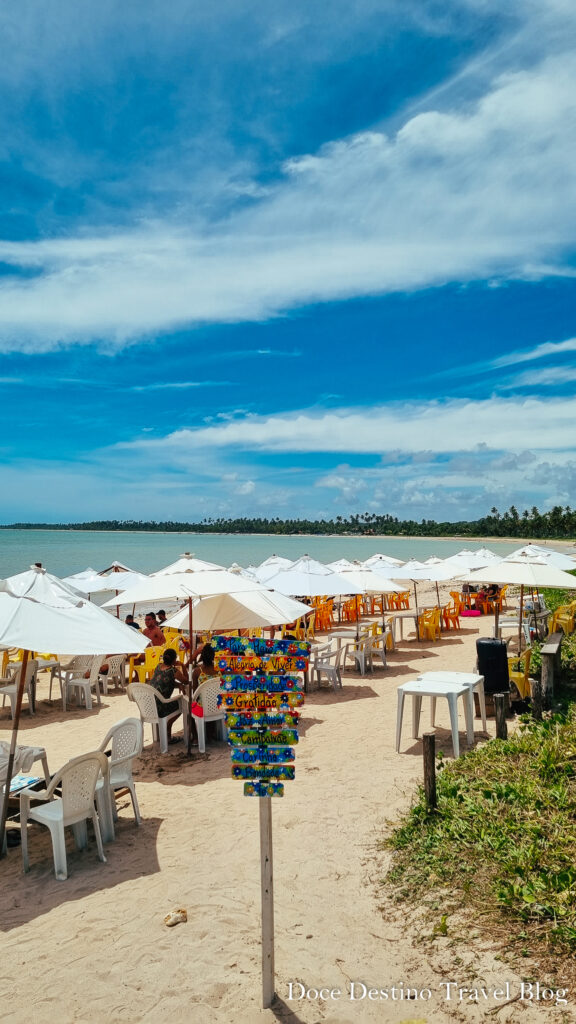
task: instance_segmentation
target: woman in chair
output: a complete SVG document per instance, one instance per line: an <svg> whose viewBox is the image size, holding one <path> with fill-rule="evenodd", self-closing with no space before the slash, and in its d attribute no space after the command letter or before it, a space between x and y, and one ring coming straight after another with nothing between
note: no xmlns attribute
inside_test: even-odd
<svg viewBox="0 0 576 1024"><path fill-rule="evenodd" d="M192 676L193 692L203 683L208 679L220 676L220 672L214 667L215 651L211 644L205 643L200 654L200 663L194 668Z"/></svg>
<svg viewBox="0 0 576 1024"><path fill-rule="evenodd" d="M175 686L185 694L187 681L183 666L177 660L177 652L169 647L163 652L162 661L156 668L150 681L150 685L154 688L166 699L171 697ZM173 701L168 704L156 701L159 717L165 717L178 710L180 706L178 701ZM172 742L171 735L172 722L167 722L167 729L168 743Z"/></svg>

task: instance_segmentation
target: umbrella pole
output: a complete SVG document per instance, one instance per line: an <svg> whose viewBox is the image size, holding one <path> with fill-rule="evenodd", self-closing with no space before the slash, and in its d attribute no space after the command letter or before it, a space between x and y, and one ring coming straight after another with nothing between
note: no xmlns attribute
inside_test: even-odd
<svg viewBox="0 0 576 1024"><path fill-rule="evenodd" d="M188 613L189 625L190 647L189 670L188 695L187 708L187 721L188 735L187 754L189 758L192 753L192 717L191 708L192 686L193 666L192 662L193 644L193 625L192 598L188 597Z"/></svg>
<svg viewBox="0 0 576 1024"><path fill-rule="evenodd" d="M358 594L356 594L355 597L356 624L356 643L359 639L359 611L358 598Z"/></svg>
<svg viewBox="0 0 576 1024"><path fill-rule="evenodd" d="M14 717L12 728L11 740L5 785L4 795L0 820L0 858L4 855L3 853L8 806L15 754L18 729L19 725L29 652L28 650L24 650L21 666Z"/></svg>
<svg viewBox="0 0 576 1024"><path fill-rule="evenodd" d="M417 595L417 585L416 581L413 581L414 585L415 606L416 618L416 628L415 633L416 631L417 640L420 641L419 623L418 621L419 617L419 613Z"/></svg>
<svg viewBox="0 0 576 1024"><path fill-rule="evenodd" d="M522 636L523 609L524 593L524 586L522 583L520 590L520 604L519 617L518 640L518 651L520 655L522 648L521 640Z"/></svg>
<svg viewBox="0 0 576 1024"><path fill-rule="evenodd" d="M536 600L534 594L534 590L532 587L531 591L532 603L532 607L534 623L534 639L538 641L538 624L536 606ZM538 595L538 591L536 591L536 595Z"/></svg>

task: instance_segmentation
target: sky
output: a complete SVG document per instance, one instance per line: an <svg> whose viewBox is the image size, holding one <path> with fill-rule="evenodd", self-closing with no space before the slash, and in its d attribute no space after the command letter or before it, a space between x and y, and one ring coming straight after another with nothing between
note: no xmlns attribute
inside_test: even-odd
<svg viewBox="0 0 576 1024"><path fill-rule="evenodd" d="M21 0L0 8L0 374L2 486L0 521L67 522L107 519L198 521L206 517L333 518L366 511L419 520L477 519L491 510L576 504L576 9L571 0L333 0L329 6L297 0L183 2L91 0Z"/></svg>

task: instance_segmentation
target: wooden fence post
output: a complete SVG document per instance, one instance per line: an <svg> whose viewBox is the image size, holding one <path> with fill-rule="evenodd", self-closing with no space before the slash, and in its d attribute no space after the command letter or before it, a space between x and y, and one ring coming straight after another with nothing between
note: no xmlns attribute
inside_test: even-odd
<svg viewBox="0 0 576 1024"><path fill-rule="evenodd" d="M424 773L424 786L427 806L429 810L436 808L437 804L436 782L435 771L435 732L423 733L423 751Z"/></svg>
<svg viewBox="0 0 576 1024"><path fill-rule="evenodd" d="M494 694L495 715L496 723L496 737L502 739L506 740L508 735L507 731L506 714L507 695L501 693L499 694Z"/></svg>

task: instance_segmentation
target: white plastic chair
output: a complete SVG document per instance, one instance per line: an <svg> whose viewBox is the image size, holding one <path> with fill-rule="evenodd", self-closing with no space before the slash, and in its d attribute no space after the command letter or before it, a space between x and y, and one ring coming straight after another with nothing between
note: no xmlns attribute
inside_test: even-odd
<svg viewBox="0 0 576 1024"><path fill-rule="evenodd" d="M61 695L63 695L63 687L65 679L77 675L82 676L91 667L93 655L79 655L72 658L68 664L60 673L58 677ZM49 694L49 701L51 697L54 675L55 673L51 672Z"/></svg>
<svg viewBox="0 0 576 1024"><path fill-rule="evenodd" d="M99 681L104 695L108 695L108 686L113 683L116 688L124 689L125 685L125 675L126 655L116 655L106 658L104 663L108 665L108 669L106 673L99 672Z"/></svg>
<svg viewBox="0 0 576 1024"><path fill-rule="evenodd" d="M3 698L3 707L7 697L10 701L11 711L11 717L14 718L17 696L17 692L20 682L22 666L20 665L9 678L0 678L0 693ZM38 662L34 659L30 659L27 663L26 669L24 691L28 698L28 703L30 714L34 715L33 704L33 688L38 666Z"/></svg>
<svg viewBox="0 0 576 1024"><path fill-rule="evenodd" d="M78 849L83 849L87 844L86 819L92 819L100 861L105 862L99 822L94 802L95 790L100 773L108 780L108 758L99 751L93 751L69 761L53 778L47 789L39 792L24 790L20 796L21 845L24 871L29 871L27 823L32 820L49 828L51 834L56 878L61 881L67 879L67 860L64 828L72 825ZM31 799L46 800L45 805L30 808ZM57 786L61 788L61 797L54 797Z"/></svg>
<svg viewBox="0 0 576 1024"><path fill-rule="evenodd" d="M326 677L332 685L335 692L338 687L342 688L341 668L340 668L342 657L345 656L348 649L347 645L343 647L333 650L330 645L327 645L314 651L314 661L312 667L312 671L316 673L317 680L319 686L321 684L322 676Z"/></svg>
<svg viewBox="0 0 576 1024"><path fill-rule="evenodd" d="M373 672L372 648L368 639L360 639L354 643L347 646L347 655L356 661L356 665L362 675L365 675L367 666L370 672Z"/></svg>
<svg viewBox="0 0 576 1024"><path fill-rule="evenodd" d="M380 659L384 668L387 668L386 647L387 633L370 635L365 638L368 645L372 662L375 657Z"/></svg>
<svg viewBox="0 0 576 1024"><path fill-rule="evenodd" d="M84 674L78 674L75 669L71 674L67 672L62 685L63 710L66 711L68 698L73 695L80 706L83 698L87 710L92 710L92 690L94 689L97 702L101 706L99 678L100 667L105 659L101 656L94 656L91 660L89 678L84 678Z"/></svg>
<svg viewBox="0 0 576 1024"><path fill-rule="evenodd" d="M168 753L168 742L167 723L173 721L183 713L184 709L183 697L163 698L157 690L148 684L138 683L128 684L127 691L129 698L137 704L142 723L149 723L152 727L153 740L159 742L161 753ZM180 705L179 709L162 718L158 713L157 701L161 703L171 703L178 698ZM184 739L187 740L187 717L184 713Z"/></svg>
<svg viewBox="0 0 576 1024"><path fill-rule="evenodd" d="M129 789L136 822L140 826L141 820L132 772L133 759L141 754L143 746L143 725L140 719L131 717L120 720L109 730L99 749L103 753L110 747L108 787L110 800L106 799L105 779L100 777L96 786L96 803L101 821L107 821L106 835L103 835L104 841L114 840L114 822L118 818L115 800L115 791L119 789Z"/></svg>
<svg viewBox="0 0 576 1024"><path fill-rule="evenodd" d="M204 713L202 717L195 714L193 708L191 713L197 728L198 736L198 748L201 753L205 753L205 723L212 721L219 723L220 738L226 742L227 732L225 721L225 712L218 707L218 696L221 692L219 675L204 681L193 694L193 700L202 706Z"/></svg>

